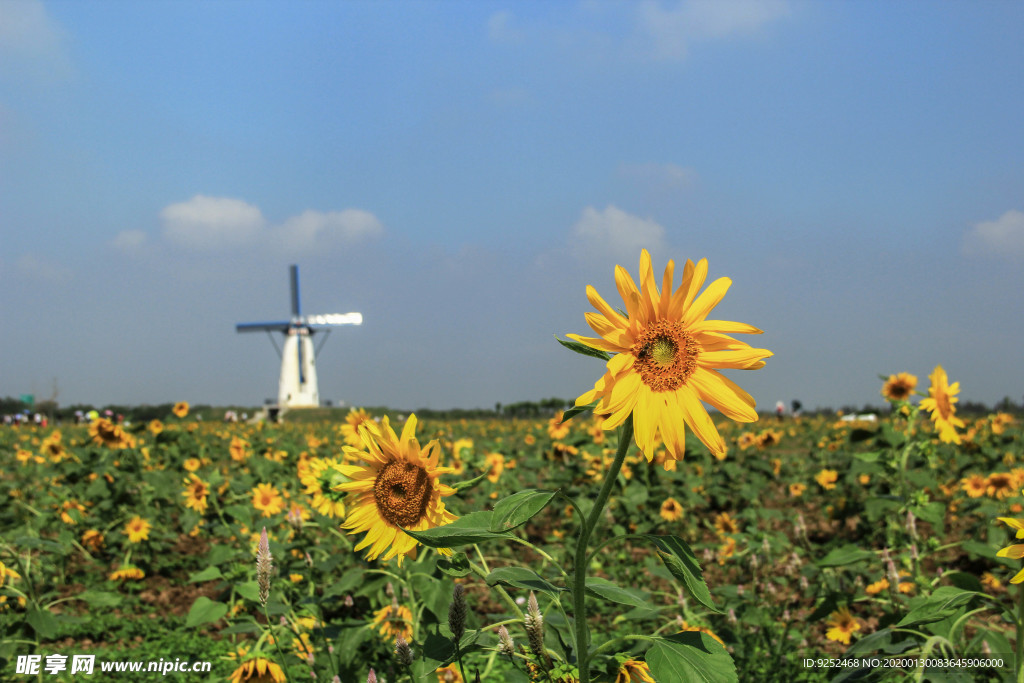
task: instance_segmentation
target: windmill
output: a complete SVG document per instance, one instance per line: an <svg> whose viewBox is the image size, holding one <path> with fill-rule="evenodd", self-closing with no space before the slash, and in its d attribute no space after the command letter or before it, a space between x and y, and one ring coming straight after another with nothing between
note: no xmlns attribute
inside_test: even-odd
<svg viewBox="0 0 1024 683"><path fill-rule="evenodd" d="M283 349L277 349L282 360L279 384L278 409L282 411L297 407L315 407L320 406L315 364L315 354L312 341L313 334L321 331L325 332L324 342L332 328L343 325L361 325L362 313L354 312L342 314L313 315L303 316L300 307L298 265L290 265L291 304L291 320L282 321L236 324L236 331L240 333L266 331L273 341L272 331L285 334Z"/></svg>

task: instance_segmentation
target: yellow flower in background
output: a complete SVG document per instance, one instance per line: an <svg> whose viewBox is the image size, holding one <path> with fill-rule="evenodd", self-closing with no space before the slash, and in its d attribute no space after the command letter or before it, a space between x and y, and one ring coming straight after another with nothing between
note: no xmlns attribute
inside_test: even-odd
<svg viewBox="0 0 1024 683"><path fill-rule="evenodd" d="M397 556L400 565L405 556L414 554L418 543L402 529L418 531L448 524L457 518L447 510L440 498L455 494L455 489L441 483L439 477L452 469L439 466L440 448L435 440L421 448L415 436L417 421L415 415L409 415L399 439L385 416L376 431L362 425L360 430L365 451L345 446L346 455L362 460L361 464L338 466L338 470L351 480L334 486L334 490L349 492L349 512L342 527L353 534L366 532L365 538L353 549L358 551L369 546L366 557L370 560L380 557L385 561Z"/></svg>
<svg viewBox="0 0 1024 683"><path fill-rule="evenodd" d="M595 387L575 400L578 407L598 401L594 413L605 416L602 426L606 431L618 427L632 413L636 443L650 461L661 441L676 460L683 457L685 449L684 425L688 425L717 458L725 458L726 446L702 401L711 404L727 417L740 422L755 422L758 418L753 397L717 371L721 369L758 369L772 352L754 348L731 337L728 333L761 334L761 330L746 324L706 319L708 314L721 301L732 281L720 277L698 296L707 276L707 260L687 261L680 286L672 293L674 263L670 260L663 274L661 291L655 281L649 253L643 249L640 261L640 289L622 266L616 266L615 280L627 312L625 317L605 302L593 287L587 286L588 300L600 313L586 313L586 320L599 337L567 336L585 345L614 354L607 364L607 372L596 382Z"/></svg>
<svg viewBox="0 0 1024 683"><path fill-rule="evenodd" d="M648 665L644 661L630 660L623 661L620 666L616 676L615 683L655 683L654 679L651 677Z"/></svg>
<svg viewBox="0 0 1024 683"><path fill-rule="evenodd" d="M184 418L188 415L189 411L189 406L188 402L183 401L175 403L175 404L172 410L173 414L179 418Z"/></svg>
<svg viewBox="0 0 1024 683"><path fill-rule="evenodd" d="M851 635L855 632L861 629L861 623L854 617L853 617L847 607L843 607L838 610L830 614L826 623L829 627L826 636L828 639L848 645L850 644Z"/></svg>
<svg viewBox="0 0 1024 683"><path fill-rule="evenodd" d="M81 545L94 551L99 551L102 547L104 542L104 538L102 533L95 529L91 529L84 532L81 538Z"/></svg>
<svg viewBox="0 0 1024 683"><path fill-rule="evenodd" d="M680 503L673 498L670 497L662 503L659 513L662 519L671 522L681 519L683 515L683 508Z"/></svg>
<svg viewBox="0 0 1024 683"><path fill-rule="evenodd" d="M233 461L240 462L244 462L252 454L249 450L250 445L246 440L242 439L237 436L233 436L229 446L229 454Z"/></svg>
<svg viewBox="0 0 1024 683"><path fill-rule="evenodd" d="M716 515L714 522L714 526L717 533L721 536L738 533L740 529L737 520L732 517L727 511Z"/></svg>
<svg viewBox="0 0 1024 683"><path fill-rule="evenodd" d="M837 471L828 469L822 469L815 477L815 479L820 486L826 490L831 490L835 488L835 483L838 479L838 475Z"/></svg>
<svg viewBox="0 0 1024 683"><path fill-rule="evenodd" d="M964 428L965 424L961 419L956 417L954 405L959 399L955 396L959 391L959 381L949 385L946 373L941 366L937 366L929 377L931 384L929 388L929 397L922 399L920 403L921 408L929 411L942 442L960 444L961 440L956 431L957 427Z"/></svg>
<svg viewBox="0 0 1024 683"><path fill-rule="evenodd" d="M185 506L196 511L201 515L205 513L207 506L207 497L209 493L209 488L207 483L194 474L190 474L184 481L185 489L182 494L185 499Z"/></svg>
<svg viewBox="0 0 1024 683"><path fill-rule="evenodd" d="M152 419L148 424L148 430L155 436L159 435L164 430L164 426L162 422L158 419Z"/></svg>
<svg viewBox="0 0 1024 683"><path fill-rule="evenodd" d="M986 480L986 494L991 497L1001 500L1013 495L1014 490L1017 486L1015 482L1015 477L1008 473L991 473Z"/></svg>
<svg viewBox="0 0 1024 683"><path fill-rule="evenodd" d="M884 384L880 393L888 400L893 401L901 401L908 400L913 394L918 381L917 377L908 373L901 373L890 375Z"/></svg>
<svg viewBox="0 0 1024 683"><path fill-rule="evenodd" d="M124 533L128 536L130 542L134 543L138 543L144 540L148 540L149 532L152 528L150 523L146 520L138 516L136 516L127 523L124 529Z"/></svg>
<svg viewBox="0 0 1024 683"><path fill-rule="evenodd" d="M202 465L201 461L197 458L187 458L183 463L183 467L186 471L190 472L194 472L198 470Z"/></svg>
<svg viewBox="0 0 1024 683"><path fill-rule="evenodd" d="M143 570L137 567L130 565L124 565L113 572L108 576L109 580L114 581L141 580L146 576Z"/></svg>
<svg viewBox="0 0 1024 683"><path fill-rule="evenodd" d="M501 453L495 452L490 452L485 455L485 461L488 467L487 479L493 483L497 483L501 475L505 468L505 458Z"/></svg>
<svg viewBox="0 0 1024 683"><path fill-rule="evenodd" d="M377 425L374 420L365 409L352 407L346 417L346 422L340 428L347 444L354 447L358 447L363 443L359 433L359 427L365 424L367 427L375 430Z"/></svg>
<svg viewBox="0 0 1024 683"><path fill-rule="evenodd" d="M266 483L259 483L252 491L252 504L265 517L269 517L280 512L284 509L284 500L280 493L272 484Z"/></svg>
<svg viewBox="0 0 1024 683"><path fill-rule="evenodd" d="M407 607L400 605L394 604L375 612L372 627L376 628L385 641L393 642L399 634L407 641L413 641L413 619L411 610Z"/></svg>
<svg viewBox="0 0 1024 683"><path fill-rule="evenodd" d="M1001 412L991 417L991 429L993 434L997 435L1001 435L1005 432L1006 428L1015 423L1015 419L1013 415Z"/></svg>
<svg viewBox="0 0 1024 683"><path fill-rule="evenodd" d="M988 478L977 474L967 476L961 480L961 487L967 494L970 498L977 498L986 494L988 487Z"/></svg>
<svg viewBox="0 0 1024 683"><path fill-rule="evenodd" d="M0 586L1 588L8 579L19 579L22 577L14 570L6 567L4 563L0 560Z"/></svg>
<svg viewBox="0 0 1024 683"><path fill-rule="evenodd" d="M564 412L560 411L548 421L548 431L549 437L553 440L557 440L565 438L570 433L570 424L563 421Z"/></svg>
<svg viewBox="0 0 1024 683"><path fill-rule="evenodd" d="M465 683L463 678L458 670L457 670L454 665L439 668L435 671L438 683Z"/></svg>
<svg viewBox="0 0 1024 683"><path fill-rule="evenodd" d="M281 667L272 661L261 657L256 657L242 663L230 676L229 683L286 683L286 677Z"/></svg>
<svg viewBox="0 0 1024 683"><path fill-rule="evenodd" d="M888 579L883 577L883 578L868 585L865 590L868 595L876 595L881 592L888 589L890 585Z"/></svg>
<svg viewBox="0 0 1024 683"><path fill-rule="evenodd" d="M789 493L791 497L801 497L806 490L806 485L802 483L797 482L789 484Z"/></svg>
<svg viewBox="0 0 1024 683"><path fill-rule="evenodd" d="M120 425L116 425L106 418L99 418L90 422L89 429L89 433L94 443L113 449L135 448L136 443L135 439L123 429Z"/></svg>

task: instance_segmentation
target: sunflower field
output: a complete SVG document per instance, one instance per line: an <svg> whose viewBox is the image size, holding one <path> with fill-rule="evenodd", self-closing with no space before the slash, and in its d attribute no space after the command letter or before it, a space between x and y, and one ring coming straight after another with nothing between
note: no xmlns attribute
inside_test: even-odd
<svg viewBox="0 0 1024 683"><path fill-rule="evenodd" d="M1007 413L957 414L958 385L938 366L927 383L900 371L878 382L890 409L881 415L759 416L749 395L718 370L757 370L772 354L729 336L760 332L750 325L707 318L730 284L724 277L703 288L708 264L687 262L677 289L671 262L657 282L645 251L641 259L639 288L623 268L615 276L625 309L614 308L589 287L591 337L572 335L560 343L594 362L596 383L567 410L541 419L432 420L394 411L338 410L335 420L229 423L196 420L184 402L162 419L130 424L99 418L82 425L0 427L0 679L74 681L88 675L70 664L74 655L94 655L95 679L151 680L169 671L183 681L489 682L880 681L1023 681L1024 557L1024 466L1020 417ZM128 674L100 666L129 661L159 662L155 672Z"/></svg>

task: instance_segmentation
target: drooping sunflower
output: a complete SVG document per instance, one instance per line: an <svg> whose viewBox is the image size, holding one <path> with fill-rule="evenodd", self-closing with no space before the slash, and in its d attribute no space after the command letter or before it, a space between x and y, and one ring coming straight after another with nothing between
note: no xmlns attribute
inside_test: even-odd
<svg viewBox="0 0 1024 683"><path fill-rule="evenodd" d="M646 662L629 659L622 662L617 672L616 676L615 683L655 683L653 678L651 677L649 668Z"/></svg>
<svg viewBox="0 0 1024 683"><path fill-rule="evenodd" d="M830 614L826 622L829 628L825 636L830 640L836 641L849 646L852 633L861 629L861 623L852 615L847 607L843 607L838 610Z"/></svg>
<svg viewBox="0 0 1024 683"><path fill-rule="evenodd" d="M342 527L352 534L366 532L364 539L354 547L357 551L369 546L366 557L370 560L380 557L385 561L397 556L400 565L405 556L413 554L418 543L402 529L418 531L451 523L457 517L446 509L441 498L455 493L455 489L441 483L438 477L451 472L451 468L439 467L440 447L436 441L430 441L422 450L415 436L416 416L411 414L405 423L400 440L385 417L376 429L360 426L365 451L345 446L346 455L363 461L356 465L341 465L336 468L351 480L336 485L334 489L349 493L349 512Z"/></svg>
<svg viewBox="0 0 1024 683"><path fill-rule="evenodd" d="M132 565L123 565L108 576L108 579L112 581L125 581L130 580L137 581L145 578L145 572L141 569Z"/></svg>
<svg viewBox="0 0 1024 683"><path fill-rule="evenodd" d="M174 404L172 411L176 417L181 418L185 418L188 414L189 410L189 406L188 402L181 401Z"/></svg>
<svg viewBox="0 0 1024 683"><path fill-rule="evenodd" d="M285 683L286 677L282 668L272 661L262 657L255 657L244 662L232 673L229 679L229 683Z"/></svg>
<svg viewBox="0 0 1024 683"><path fill-rule="evenodd" d="M673 498L670 497L662 503L659 514L661 518L669 522L678 521L683 515L683 509L681 504Z"/></svg>
<svg viewBox="0 0 1024 683"><path fill-rule="evenodd" d="M1024 555L1024 544L1014 544L998 551L996 556L1013 559L1021 559ZM1015 538L1018 539L1024 538L1024 520L1011 518L1000 517L998 520L1008 525L1016 531ZM1010 581L1011 584L1018 584L1024 581L1024 569L1021 569Z"/></svg>
<svg viewBox="0 0 1024 683"><path fill-rule="evenodd" d="M905 372L890 375L884 384L881 393L887 400L894 401L904 401L909 399L913 394L918 381L917 377Z"/></svg>
<svg viewBox="0 0 1024 683"><path fill-rule="evenodd" d="M252 503L255 509L261 512L264 517L269 517L280 512L284 509L284 500L279 491L271 483L259 483L252 491Z"/></svg>
<svg viewBox="0 0 1024 683"><path fill-rule="evenodd" d="M942 442L960 444L961 440L956 431L956 427L965 428L965 423L955 416L955 409L953 405L959 400L956 395L959 391L959 381L949 385L947 375L943 368L939 364L929 377L931 384L929 388L929 397L922 399L920 403L921 408L929 411Z"/></svg>
<svg viewBox="0 0 1024 683"><path fill-rule="evenodd" d="M144 540L148 540L149 531L152 529L151 524L146 520L138 516L136 516L127 523L124 529L124 533L128 536L130 543L138 543Z"/></svg>
<svg viewBox="0 0 1024 683"><path fill-rule="evenodd" d="M697 297L707 275L707 261L703 259L696 265L687 260L680 286L672 293L674 262L669 261L663 275L661 292L656 284L649 253L643 249L640 260L640 289L625 269L617 265L615 273L617 288L625 303L625 317L606 303L592 286L587 287L587 299L600 313L586 313L586 320L599 337L568 336L582 344L614 354L607 364L607 372L596 382L595 387L575 400L579 407L599 400L594 413L605 416L602 426L606 431L618 427L632 413L636 443L650 461L661 440L675 459L682 459L685 450L684 425L688 425L717 458L725 458L726 445L702 402L708 403L737 422L755 422L758 418L753 397L717 371L721 369L756 369L764 366L770 350L754 348L731 337L729 333L760 334L762 330L746 324L706 319L708 314L722 300L731 283L729 278L719 278Z"/></svg>

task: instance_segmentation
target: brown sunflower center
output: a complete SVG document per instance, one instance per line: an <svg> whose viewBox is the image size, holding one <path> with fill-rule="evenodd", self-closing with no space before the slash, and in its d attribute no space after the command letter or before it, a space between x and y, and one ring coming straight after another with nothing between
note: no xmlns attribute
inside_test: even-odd
<svg viewBox="0 0 1024 683"><path fill-rule="evenodd" d="M630 350L636 359L633 367L640 375L643 382L654 391L667 391L674 390L685 383L696 369L700 346L694 338L686 332L682 324L675 321L659 320L644 330Z"/></svg>
<svg viewBox="0 0 1024 683"><path fill-rule="evenodd" d="M387 464L376 477L374 485L374 495L378 511L385 520L394 525L401 527L411 527L424 518L433 490L432 483L425 469L411 463L396 461Z"/></svg>

